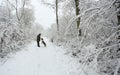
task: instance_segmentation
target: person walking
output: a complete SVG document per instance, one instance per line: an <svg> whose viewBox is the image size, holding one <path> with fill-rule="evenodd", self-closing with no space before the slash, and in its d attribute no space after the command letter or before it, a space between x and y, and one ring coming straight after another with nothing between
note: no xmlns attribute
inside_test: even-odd
<svg viewBox="0 0 120 75"><path fill-rule="evenodd" d="M40 47L40 44L41 34L40 32L37 36L37 46Z"/></svg>

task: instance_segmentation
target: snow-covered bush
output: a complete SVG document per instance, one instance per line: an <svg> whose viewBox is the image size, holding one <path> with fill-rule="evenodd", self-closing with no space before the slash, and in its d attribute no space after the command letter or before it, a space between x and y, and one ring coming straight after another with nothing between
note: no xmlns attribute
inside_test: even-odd
<svg viewBox="0 0 120 75"><path fill-rule="evenodd" d="M23 38L24 40L24 35L21 30L20 31L19 24L18 23L11 19L6 18L2 18L8 21L6 21L2 22L4 21L0 22L0 33L1 31L0 36L0 57L4 57L5 56L10 52L12 52L20 49L20 48L24 43Z"/></svg>
<svg viewBox="0 0 120 75"><path fill-rule="evenodd" d="M31 37L30 29L32 25L33 21L34 23L34 19L33 10L32 12L31 8L24 8L24 14L23 12L21 13L21 9L23 8L16 9L20 11L17 11L15 14L15 9L10 5L13 5L8 2L4 2L3 0L3 4L0 8L0 57L2 57L2 58L8 54L8 53L13 52L17 52L15 51L20 50L20 48L24 46L25 42L26 44L27 42ZM18 13L23 15L21 18L21 20L18 20Z"/></svg>

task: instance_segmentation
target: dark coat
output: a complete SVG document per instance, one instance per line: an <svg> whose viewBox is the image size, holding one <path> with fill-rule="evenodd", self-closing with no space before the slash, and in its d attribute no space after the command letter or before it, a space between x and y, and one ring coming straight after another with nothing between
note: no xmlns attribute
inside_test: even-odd
<svg viewBox="0 0 120 75"><path fill-rule="evenodd" d="M41 34L37 35L37 40L39 43L41 36Z"/></svg>

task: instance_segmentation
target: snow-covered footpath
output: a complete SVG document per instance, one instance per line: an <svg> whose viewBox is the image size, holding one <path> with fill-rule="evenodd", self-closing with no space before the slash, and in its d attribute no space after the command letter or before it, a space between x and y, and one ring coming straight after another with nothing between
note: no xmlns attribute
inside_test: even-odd
<svg viewBox="0 0 120 75"><path fill-rule="evenodd" d="M15 54L12 54L8 60L2 65L0 65L0 75L80 75L77 69L78 66L77 61L76 61L69 56L70 55L65 55L65 50L56 46L48 41L47 42L47 47L41 46L40 48L36 46L36 42L34 41L28 45L23 49Z"/></svg>

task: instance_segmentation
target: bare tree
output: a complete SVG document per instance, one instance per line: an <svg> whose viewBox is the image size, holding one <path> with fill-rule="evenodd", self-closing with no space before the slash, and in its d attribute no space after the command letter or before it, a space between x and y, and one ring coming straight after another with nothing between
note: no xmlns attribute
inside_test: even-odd
<svg viewBox="0 0 120 75"><path fill-rule="evenodd" d="M114 3L115 6L118 11L117 12L117 17L118 23L117 26L118 24L117 33L117 39L119 44L120 42L120 1L118 0L116 0ZM118 49L119 49L119 48L118 47Z"/></svg>
<svg viewBox="0 0 120 75"><path fill-rule="evenodd" d="M43 3L49 6L54 9L55 9L56 17L56 26L57 24L56 28L57 26L56 30L57 28L57 32L59 35L59 24L58 11L58 2L59 4L58 0L55 0L55 3L51 4L53 3L46 2L45 0L42 0L42 4Z"/></svg>
<svg viewBox="0 0 120 75"><path fill-rule="evenodd" d="M117 15L118 21L118 25L120 25L120 12L119 10ZM120 9L120 1L118 0L115 2L118 3L117 9Z"/></svg>
<svg viewBox="0 0 120 75"><path fill-rule="evenodd" d="M59 33L59 26L58 15L58 0L56 0L56 19L57 29L58 35Z"/></svg>
<svg viewBox="0 0 120 75"><path fill-rule="evenodd" d="M75 6L76 12L76 16L80 15L79 2L79 0L75 0ZM80 16L77 20L77 24L78 34L79 32L78 36L81 36L81 29L79 28L80 24Z"/></svg>
<svg viewBox="0 0 120 75"><path fill-rule="evenodd" d="M10 0L7 0L8 3L15 9L17 20L20 22L23 16L24 12L25 4L26 4L26 0L22 0L22 6L21 4L22 11L20 15L19 11L19 5L18 7L19 3L18 5L18 0L15 0L15 4L11 3Z"/></svg>
<svg viewBox="0 0 120 75"><path fill-rule="evenodd" d="M79 0L75 0L75 5L76 9L75 7L76 11L76 15L77 17L80 13L78 12L80 12L79 5ZM77 20L77 28L79 28L80 22L80 16Z"/></svg>
<svg viewBox="0 0 120 75"><path fill-rule="evenodd" d="M119 46L118 50L120 50L120 46L119 48L120 44L119 45L120 41L120 1L118 0L117 1L118 4L117 9L119 10L117 15L118 21L118 31L117 29L118 33L117 36L118 44L118 48Z"/></svg>

